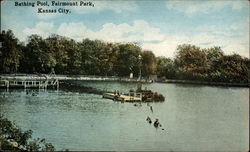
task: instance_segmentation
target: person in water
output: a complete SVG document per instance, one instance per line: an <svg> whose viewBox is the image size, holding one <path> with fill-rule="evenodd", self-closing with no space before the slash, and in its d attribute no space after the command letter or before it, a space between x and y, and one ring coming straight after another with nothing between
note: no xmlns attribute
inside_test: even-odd
<svg viewBox="0 0 250 152"><path fill-rule="evenodd" d="M154 126L156 127L161 126L160 121L159 123L159 119L156 119L154 122Z"/></svg>
<svg viewBox="0 0 250 152"><path fill-rule="evenodd" d="M147 121L151 124L152 122L150 117L148 116L146 120Z"/></svg>
<svg viewBox="0 0 250 152"><path fill-rule="evenodd" d="M150 108L150 109L153 114L153 109L151 105Z"/></svg>

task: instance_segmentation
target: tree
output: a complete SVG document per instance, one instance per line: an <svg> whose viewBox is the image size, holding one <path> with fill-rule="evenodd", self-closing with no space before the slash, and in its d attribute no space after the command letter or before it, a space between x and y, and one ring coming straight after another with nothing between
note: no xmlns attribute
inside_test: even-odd
<svg viewBox="0 0 250 152"><path fill-rule="evenodd" d="M68 72L66 71L68 66L68 62L70 59L68 55L67 49L71 46L69 45L68 45L70 41L68 38L57 35L52 35L46 39L46 42L48 47L49 55L51 56L51 60L53 58L55 62L54 62L53 66L55 70L55 73L59 73L64 74Z"/></svg>
<svg viewBox="0 0 250 152"><path fill-rule="evenodd" d="M221 73L222 74L221 81L239 82L248 82L249 78L249 74L250 64L249 59L243 59L240 55L236 54L232 54L234 55L230 55L222 56L218 62L219 62L219 69L218 69Z"/></svg>
<svg viewBox="0 0 250 152"><path fill-rule="evenodd" d="M157 60L157 76L160 77L164 77L170 79L176 79L177 73L177 68L174 62L174 61L169 58L162 57L158 57L156 58Z"/></svg>
<svg viewBox="0 0 250 152"><path fill-rule="evenodd" d="M148 50L144 51L143 50L141 57L142 55L142 76L147 76L147 77L156 73L156 58L152 51L146 51Z"/></svg>
<svg viewBox="0 0 250 152"><path fill-rule="evenodd" d="M179 68L181 77L179 78L184 79L188 79L203 80L207 78L207 74L206 74L209 69L209 67L205 51L200 49L200 48L193 45L188 44L184 44L182 45L178 45L177 49L178 51L175 59L175 63Z"/></svg>
<svg viewBox="0 0 250 152"><path fill-rule="evenodd" d="M206 56L208 65L207 76L206 81L220 81L220 78L222 74L221 73L219 69L219 62L220 58L224 56L224 54L220 47L214 47L210 48L206 48L202 50L206 53Z"/></svg>
<svg viewBox="0 0 250 152"><path fill-rule="evenodd" d="M64 74L79 74L80 70L81 63L80 59L81 59L79 48L78 49L78 45L73 39L65 38L67 37L62 37L57 35L53 35L47 39L47 41L49 44L50 50L52 55L56 60L55 68L56 72L57 73L61 72Z"/></svg>
<svg viewBox="0 0 250 152"><path fill-rule="evenodd" d="M0 38L0 40L2 44L0 51L0 73L11 73L18 72L18 69L20 65L20 61L23 54L22 53L21 49L22 45L17 38L16 38L11 30L7 30L9 31L1 31Z"/></svg>
<svg viewBox="0 0 250 152"><path fill-rule="evenodd" d="M120 76L129 76L129 75L131 72L138 76L139 74L139 63L140 65L139 57L141 50L141 48L135 44L133 43L127 43L125 44L118 44L118 48L119 48L117 56L117 61L115 69L115 72Z"/></svg>
<svg viewBox="0 0 250 152"><path fill-rule="evenodd" d="M107 43L100 41L99 42L99 47L97 51L99 52L98 55L98 60L97 64L100 69L99 68L100 74L101 75L113 75L115 74L114 71L115 64L117 61L118 46L115 44L111 43Z"/></svg>
<svg viewBox="0 0 250 152"><path fill-rule="evenodd" d="M80 73L83 74L94 75L100 73L98 65L96 64L98 61L97 55L98 53L98 41L94 41L87 39L85 39L81 41L83 42L78 43L78 48L80 52L80 60L81 64L80 69L81 67Z"/></svg>
<svg viewBox="0 0 250 152"><path fill-rule="evenodd" d="M213 48L204 49L205 54L206 52L206 57L208 62L209 70L209 72L215 72L218 68L218 62L222 56L224 56L223 52L220 47L211 47Z"/></svg>
<svg viewBox="0 0 250 152"><path fill-rule="evenodd" d="M56 64L56 59L53 54L53 53L49 47L47 41L42 38L41 36L36 35L32 35L28 37L28 44L23 49L24 57L22 61L22 70L23 72L32 73L49 73L51 70Z"/></svg>

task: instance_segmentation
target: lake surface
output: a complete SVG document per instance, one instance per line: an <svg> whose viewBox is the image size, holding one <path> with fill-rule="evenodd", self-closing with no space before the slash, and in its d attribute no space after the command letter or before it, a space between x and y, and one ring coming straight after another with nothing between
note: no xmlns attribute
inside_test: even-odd
<svg viewBox="0 0 250 152"><path fill-rule="evenodd" d="M22 89L5 91L6 90L0 90L0 113L5 115L9 119L15 121L18 126L25 130L29 129L33 129L33 137L38 137L45 138L55 146L57 150L88 150L137 151L247 151L249 143L249 88L232 88L204 86L200 85L152 83L153 84L144 84L143 87L162 93L165 97L165 102L157 103L149 103L154 108L152 113L149 106L145 103L140 106L134 106L134 103L122 103L104 99L99 95L59 90L60 91L52 90L42 91L34 90L37 96L33 96ZM125 93L130 89L136 87L135 83L107 82L97 82L85 81L80 83L81 85L93 87L98 89L111 91L118 90ZM158 118L163 126L157 129L152 125L148 124L146 121L147 115L153 119ZM5 99L2 94L5 94Z"/></svg>

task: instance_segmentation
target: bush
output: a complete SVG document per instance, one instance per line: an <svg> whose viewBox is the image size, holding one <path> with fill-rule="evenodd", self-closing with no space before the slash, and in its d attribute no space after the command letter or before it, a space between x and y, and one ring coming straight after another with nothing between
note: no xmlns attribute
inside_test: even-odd
<svg viewBox="0 0 250 152"><path fill-rule="evenodd" d="M32 130L28 130L23 132L21 129L16 126L16 124L10 121L6 118L4 118L1 114L0 117L0 152L1 150L22 151L47 151L45 152L55 151L55 150L54 146L50 143L47 143L46 144L45 139L36 138L38 139L32 139Z"/></svg>

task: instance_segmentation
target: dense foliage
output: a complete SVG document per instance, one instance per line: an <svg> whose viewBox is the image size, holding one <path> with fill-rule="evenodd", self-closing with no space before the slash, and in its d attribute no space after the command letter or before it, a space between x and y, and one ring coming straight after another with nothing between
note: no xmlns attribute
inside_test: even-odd
<svg viewBox="0 0 250 152"><path fill-rule="evenodd" d="M230 55L225 55L220 47L216 47L203 49L193 45L187 44L179 45L177 48L176 55L174 59L163 57L155 57L152 51L144 51L136 43L111 43L98 40L94 40L84 39L80 42L76 42L75 40L57 35L52 35L45 39L37 35L32 35L28 37L27 44L20 43L10 30L8 31L1 31L1 39L2 45L0 53L0 73L49 73L53 68L57 74L91 75L108 76L123 76L127 77L132 72L136 77L140 75L140 69L143 77L147 78L158 75L158 78L177 79L224 82L249 82L250 60L236 54Z"/></svg>
<svg viewBox="0 0 250 152"><path fill-rule="evenodd" d="M31 140L32 135L32 131L31 130L23 131L15 125L16 124L12 122L0 115L0 152L1 150L18 151L53 151L55 150L54 146L50 143L46 143L45 139L39 139L39 138Z"/></svg>

